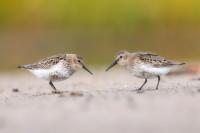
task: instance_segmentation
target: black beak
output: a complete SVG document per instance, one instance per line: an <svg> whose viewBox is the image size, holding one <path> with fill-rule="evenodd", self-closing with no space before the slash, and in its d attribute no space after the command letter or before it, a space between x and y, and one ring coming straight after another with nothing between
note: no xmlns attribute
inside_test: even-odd
<svg viewBox="0 0 200 133"><path fill-rule="evenodd" d="M120 59L117 59L105 70L106 72L116 65L117 65L117 64L119 60Z"/></svg>
<svg viewBox="0 0 200 133"><path fill-rule="evenodd" d="M82 65L83 69L90 73L92 76L93 74L83 63Z"/></svg>

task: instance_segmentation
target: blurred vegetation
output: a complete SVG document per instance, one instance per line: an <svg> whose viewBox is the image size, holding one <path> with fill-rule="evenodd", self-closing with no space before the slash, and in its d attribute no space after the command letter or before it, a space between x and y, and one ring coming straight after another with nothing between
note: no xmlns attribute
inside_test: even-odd
<svg viewBox="0 0 200 133"><path fill-rule="evenodd" d="M16 65L30 63L44 57L59 53L70 52L80 54L85 58L86 62L95 65L103 65L106 63L110 63L117 51L126 49L130 51L151 51L176 60L193 61L198 61L200 57L200 1L196 0L0 0L0 7L0 70L14 69Z"/></svg>

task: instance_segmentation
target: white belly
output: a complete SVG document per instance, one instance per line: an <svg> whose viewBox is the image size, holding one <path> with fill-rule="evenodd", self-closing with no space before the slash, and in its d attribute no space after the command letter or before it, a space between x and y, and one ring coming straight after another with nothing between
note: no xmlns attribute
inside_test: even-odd
<svg viewBox="0 0 200 133"><path fill-rule="evenodd" d="M170 72L171 68L172 67L154 67L150 65L145 65L141 66L141 68L142 69L146 72L157 75L165 75Z"/></svg>
<svg viewBox="0 0 200 133"><path fill-rule="evenodd" d="M40 69L30 70L36 77L51 81L61 81L66 79L70 77L74 72L75 71L69 70L71 69L65 67L61 64L58 64L54 66L49 69Z"/></svg>
<svg viewBox="0 0 200 133"><path fill-rule="evenodd" d="M41 78L47 80L51 79L50 78L50 74L49 69L38 69L36 70L30 70L36 77Z"/></svg>
<svg viewBox="0 0 200 133"><path fill-rule="evenodd" d="M141 78L148 78L146 79L150 78L154 78L161 75L165 75L169 73L171 69L171 67L154 67L150 65L136 65L136 66L128 68L131 73L135 76Z"/></svg>

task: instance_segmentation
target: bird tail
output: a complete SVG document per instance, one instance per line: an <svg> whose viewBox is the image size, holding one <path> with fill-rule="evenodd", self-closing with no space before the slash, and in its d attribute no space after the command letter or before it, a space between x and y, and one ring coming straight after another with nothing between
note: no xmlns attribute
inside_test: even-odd
<svg viewBox="0 0 200 133"><path fill-rule="evenodd" d="M22 66L17 66L17 68L22 69L24 67Z"/></svg>
<svg viewBox="0 0 200 133"><path fill-rule="evenodd" d="M32 65L19 65L21 66L17 66L17 68L22 69L32 69Z"/></svg>
<svg viewBox="0 0 200 133"><path fill-rule="evenodd" d="M178 63L175 65L185 65L187 63L182 62L184 63Z"/></svg>

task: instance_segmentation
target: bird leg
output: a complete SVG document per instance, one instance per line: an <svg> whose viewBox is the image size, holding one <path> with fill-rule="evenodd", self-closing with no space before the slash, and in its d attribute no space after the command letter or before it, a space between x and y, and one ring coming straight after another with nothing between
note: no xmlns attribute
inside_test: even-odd
<svg viewBox="0 0 200 133"><path fill-rule="evenodd" d="M51 80L49 83L49 84L53 89L54 90L53 93L56 93L57 91L57 90L53 83L52 82Z"/></svg>
<svg viewBox="0 0 200 133"><path fill-rule="evenodd" d="M158 84L157 82L156 90L158 90L159 85L161 77L160 79L160 76L158 76Z"/></svg>
<svg viewBox="0 0 200 133"><path fill-rule="evenodd" d="M145 79L145 80L141 87L137 89L138 91L142 90L142 89L147 82L147 79Z"/></svg>

